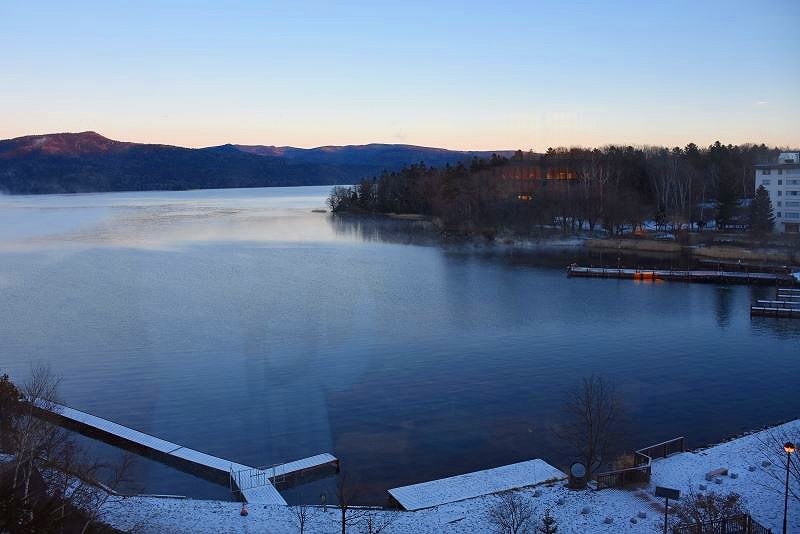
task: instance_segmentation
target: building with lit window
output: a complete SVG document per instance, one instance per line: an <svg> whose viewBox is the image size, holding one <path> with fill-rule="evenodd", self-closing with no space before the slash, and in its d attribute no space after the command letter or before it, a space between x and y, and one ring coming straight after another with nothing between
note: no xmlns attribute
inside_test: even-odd
<svg viewBox="0 0 800 534"><path fill-rule="evenodd" d="M771 164L763 164L755 165L755 189L762 185L769 193L775 217L775 229L780 232L793 233L800 233L800 152L784 152L779 155L778 162Z"/></svg>

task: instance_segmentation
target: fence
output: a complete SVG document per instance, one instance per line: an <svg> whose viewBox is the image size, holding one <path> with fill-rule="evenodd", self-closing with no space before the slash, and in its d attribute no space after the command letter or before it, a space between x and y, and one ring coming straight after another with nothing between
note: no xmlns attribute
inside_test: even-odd
<svg viewBox="0 0 800 534"><path fill-rule="evenodd" d="M614 487L622 488L629 483L636 483L649 482L651 474L651 467L652 459L666 457L676 452L682 452L684 448L684 437L680 437L634 451L634 466L629 468L596 474L597 490Z"/></svg>
<svg viewBox="0 0 800 534"><path fill-rule="evenodd" d="M649 457L650 459L663 458L675 453L684 451L684 437L679 437L667 441L638 450L635 454Z"/></svg>
<svg viewBox="0 0 800 534"><path fill-rule="evenodd" d="M672 534L772 534L771 530L766 528L753 519L749 514L739 514L728 517L691 525L680 525L673 527Z"/></svg>

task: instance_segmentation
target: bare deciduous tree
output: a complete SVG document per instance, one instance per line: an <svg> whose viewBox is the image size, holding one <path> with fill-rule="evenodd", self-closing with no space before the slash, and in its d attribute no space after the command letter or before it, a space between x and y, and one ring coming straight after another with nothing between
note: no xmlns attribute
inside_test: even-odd
<svg viewBox="0 0 800 534"><path fill-rule="evenodd" d="M369 509L359 508L354 508L353 505L360 495L361 490L357 481L350 476L346 471L340 471L337 482L337 506L340 511L340 516L341 534L346 534L348 526L354 526L360 523L365 517L369 513Z"/></svg>
<svg viewBox="0 0 800 534"><path fill-rule="evenodd" d="M564 407L565 413L564 421L558 429L558 434L577 455L586 468L586 480L588 481L604 462L608 460L619 437L623 412L620 400L613 388L601 377L593 375L588 378L583 379L579 386L570 392Z"/></svg>
<svg viewBox="0 0 800 534"><path fill-rule="evenodd" d="M400 512L393 510L374 509L367 511L363 519L364 526L362 530L367 534L379 534L386 531L399 517Z"/></svg>
<svg viewBox="0 0 800 534"><path fill-rule="evenodd" d="M534 512L533 508L530 502L517 492L510 491L504 492L496 496L496 502L487 510L488 520L498 534L529 534L532 530L532 519Z"/></svg>
<svg viewBox="0 0 800 534"><path fill-rule="evenodd" d="M710 534L720 532L720 522L724 519L740 514L745 513L742 497L736 493L721 494L713 491L697 492L690 486L689 491L671 506L669 521L671 527L679 525L694 526L697 534ZM663 519L661 523L663 529Z"/></svg>
<svg viewBox="0 0 800 534"><path fill-rule="evenodd" d="M46 525L44 532L69 527L70 531L85 533L95 531L100 509L110 495L116 493L116 489L129 484L128 474L131 466L131 457L126 455L119 466L90 460L81 446L74 441L67 432L40 417L43 410L55 409L58 380L47 366L36 366L32 370L30 377L19 390L20 397L0 395L0 412L12 415L4 423L9 433L4 438L4 448L13 458L13 471L2 491L0 524L10 521L26 530L36 531Z"/></svg>
<svg viewBox="0 0 800 534"><path fill-rule="evenodd" d="M312 521L314 508L303 502L302 503L289 508L290 512L293 516L295 524L298 528L299 534L304 534L306 529ZM301 500L302 502L302 495Z"/></svg>
<svg viewBox="0 0 800 534"><path fill-rule="evenodd" d="M796 448L800 446L800 428L783 426L777 428L770 429L763 432L757 437L760 457L758 459L779 467L779 469L764 469L771 479L764 485L765 489L783 495L786 490L786 471L787 461L791 460L789 467L789 483L788 490L789 498L800 502L800 456L796 450L792 455L788 456L783 445L788 442L794 444Z"/></svg>

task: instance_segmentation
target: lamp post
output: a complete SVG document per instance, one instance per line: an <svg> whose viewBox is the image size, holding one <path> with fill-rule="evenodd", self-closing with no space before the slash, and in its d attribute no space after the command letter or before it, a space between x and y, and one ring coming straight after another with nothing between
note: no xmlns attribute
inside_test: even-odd
<svg viewBox="0 0 800 534"><path fill-rule="evenodd" d="M784 445L784 449L787 454L786 471L785 494L784 514L783 525L783 534L787 534L787 523L788 501L789 479L790 472L791 454L796 450L795 445L791 442L786 442Z"/></svg>

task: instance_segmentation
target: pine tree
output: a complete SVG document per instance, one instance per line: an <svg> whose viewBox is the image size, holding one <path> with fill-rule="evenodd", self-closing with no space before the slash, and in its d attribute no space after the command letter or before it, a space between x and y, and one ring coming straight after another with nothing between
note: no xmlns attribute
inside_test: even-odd
<svg viewBox="0 0 800 534"><path fill-rule="evenodd" d="M544 534L556 534L558 530L556 520L551 514L549 509L547 509L544 517L542 520L542 525L538 529L538 531Z"/></svg>
<svg viewBox="0 0 800 534"><path fill-rule="evenodd" d="M769 194L762 184L756 191L751 207L751 226L753 231L758 235L764 235L773 231L775 220Z"/></svg>

